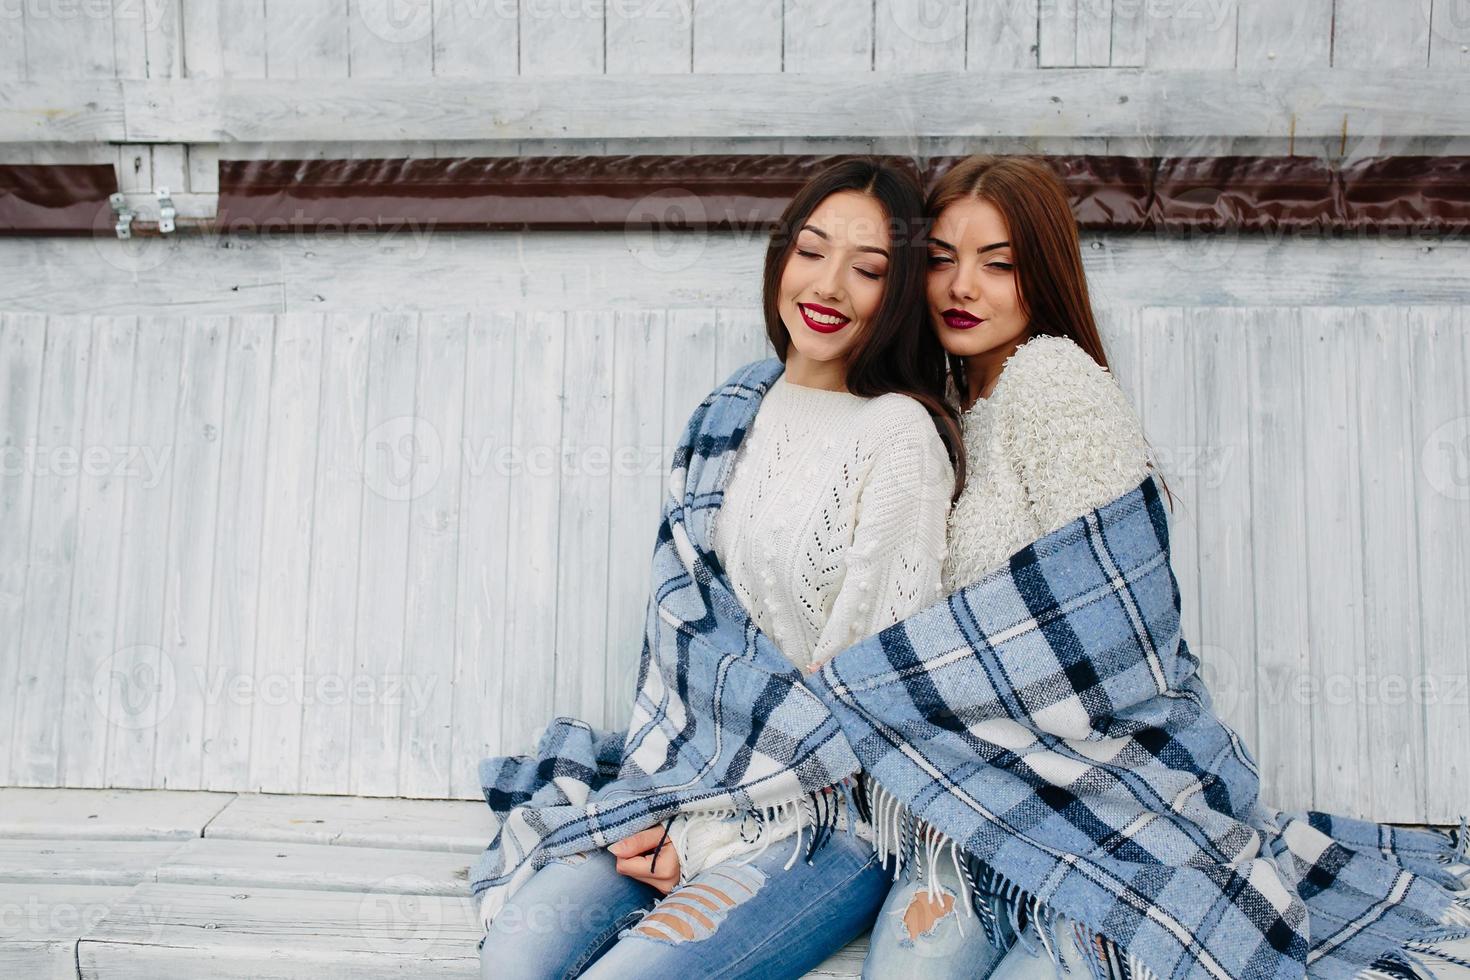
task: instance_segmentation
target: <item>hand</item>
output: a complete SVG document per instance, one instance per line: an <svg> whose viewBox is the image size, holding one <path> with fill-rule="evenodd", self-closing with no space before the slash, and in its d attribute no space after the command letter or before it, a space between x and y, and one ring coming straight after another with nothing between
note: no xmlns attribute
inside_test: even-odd
<svg viewBox="0 0 1470 980"><path fill-rule="evenodd" d="M616 869L618 873L626 875L654 887L662 894L668 894L679 883L681 866L672 840L665 839L665 827L661 824L639 832L625 839L609 845L608 850L617 858ZM656 867L654 861L654 850L662 839L662 847L658 852Z"/></svg>

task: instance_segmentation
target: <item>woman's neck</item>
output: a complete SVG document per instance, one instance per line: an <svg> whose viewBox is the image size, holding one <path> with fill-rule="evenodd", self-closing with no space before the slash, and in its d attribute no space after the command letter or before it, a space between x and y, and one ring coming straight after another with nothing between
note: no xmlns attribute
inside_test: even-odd
<svg viewBox="0 0 1470 980"><path fill-rule="evenodd" d="M1029 338L1024 337L1000 348L969 356L965 360L965 371L968 390L966 396L965 410L971 407L980 399L988 399L992 394L1001 376L1006 360Z"/></svg>
<svg viewBox="0 0 1470 980"><path fill-rule="evenodd" d="M816 361L803 355L794 346L790 349L785 365L784 375L787 383L807 387L840 392L846 392L846 364L840 360L828 361Z"/></svg>

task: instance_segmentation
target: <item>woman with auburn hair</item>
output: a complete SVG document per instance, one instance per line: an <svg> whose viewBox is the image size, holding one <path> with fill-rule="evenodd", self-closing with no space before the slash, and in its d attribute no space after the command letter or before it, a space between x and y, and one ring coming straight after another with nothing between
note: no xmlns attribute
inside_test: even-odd
<svg viewBox="0 0 1470 980"><path fill-rule="evenodd" d="M1140 422L1109 370L1088 294L1075 222L1062 184L1045 163L1025 157L972 156L946 171L930 190L925 207L932 220L928 241L927 306L931 327L948 353L951 381L946 395L961 413L969 478L949 517L949 550L943 576L946 595L977 581L1024 546L1138 485L1151 466ZM964 888L951 865L935 862L896 881L876 925L864 976L921 975L932 978L986 976L1051 975L1053 965L1017 949L1008 957L975 925L967 931L960 918L972 911L955 905ZM1070 967L1079 963L1076 945L1064 939L1059 954ZM919 836L930 830L915 820Z"/></svg>
<svg viewBox="0 0 1470 980"><path fill-rule="evenodd" d="M665 725L635 723L618 754L626 765L657 737L667 740L634 773L639 780L687 755L702 772L715 768L714 756L699 758L697 727L718 727L729 714L750 712L750 727L724 742L751 740L735 766L763 786L774 782L759 754L794 753L808 737L777 740L784 689L808 712L817 704L796 679L820 668L831 656L934 601L941 592L947 514L964 467L957 411L945 401L945 355L923 314L925 248L922 190L911 174L871 158L838 162L814 176L787 206L771 236L762 282L766 332L778 358L745 367L707 399L690 423L694 427L712 401L759 398L759 408L736 448L698 446L733 458L721 491L700 498L699 506L714 506L709 563L729 577L730 591L788 662L740 704L734 661L716 686L699 672L727 669L675 649L663 655L645 648L639 702L680 699ZM855 774L824 785L821 766L803 760L784 797L761 797L757 788L712 806L684 805L667 825L656 824L606 846L550 859L522 881L504 864L484 880L482 974L487 978L726 976L799 977L870 927L889 885L872 843ZM538 932L525 926L552 907L570 924ZM690 576L676 575L655 593L688 586ZM491 849L528 853L535 848L495 842ZM684 704L716 702L705 718ZM798 862L806 826L813 853ZM540 830L550 821L538 814L522 824ZM493 759L496 774L517 764ZM796 850L771 846L793 836ZM816 779L819 793L797 791ZM677 629L675 645L693 642ZM689 461L675 457L676 477ZM839 802L848 806L824 823Z"/></svg>

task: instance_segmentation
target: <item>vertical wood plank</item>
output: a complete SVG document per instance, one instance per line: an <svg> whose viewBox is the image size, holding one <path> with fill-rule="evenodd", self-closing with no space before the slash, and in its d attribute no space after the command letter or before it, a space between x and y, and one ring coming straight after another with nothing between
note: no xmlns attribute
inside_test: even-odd
<svg viewBox="0 0 1470 980"><path fill-rule="evenodd" d="M1038 57L1040 67L1067 67L1076 65L1078 5L1086 0L1047 0L1040 4L1038 23Z"/></svg>
<svg viewBox="0 0 1470 980"><path fill-rule="evenodd" d="M1135 307L1095 307L1094 312L1103 342L1109 371L1115 378L1142 422L1142 387L1139 363L1139 313Z"/></svg>
<svg viewBox="0 0 1470 980"><path fill-rule="evenodd" d="M1470 70L1470 8L1458 0L1433 0L1429 10L1430 24L1430 42L1429 63L1430 67L1443 70ZM1421 1L1420 10L1424 9L1426 4Z"/></svg>
<svg viewBox="0 0 1470 980"><path fill-rule="evenodd" d="M128 8L133 17L142 21L147 61L147 78L183 78L185 69L184 51L182 40L182 14L180 8L187 0L167 0L161 3L137 3ZM119 30L115 21L114 34Z"/></svg>
<svg viewBox="0 0 1470 980"><path fill-rule="evenodd" d="M1075 51L1075 64L1079 66L1108 66L1111 62L1112 36L1114 13L1114 0L1076 0Z"/></svg>
<svg viewBox="0 0 1470 980"><path fill-rule="evenodd" d="M0 391L0 481L0 597L0 690L16 691L22 656L21 638L29 557L30 518L34 491L34 468L29 455L37 437L46 331L45 316L33 314L0 314L0 376L6 380ZM21 751L16 745L12 719L0 725L0 781L13 785L12 762L17 760Z"/></svg>
<svg viewBox="0 0 1470 980"><path fill-rule="evenodd" d="M220 430L223 420L227 354L230 334L228 317L208 316L186 323L176 412L177 432L172 455L175 485L171 500L166 568L163 656L170 662L178 680L178 694L172 710L160 716L151 785L161 788L197 789L202 787L202 753L211 611L213 557L220 472Z"/></svg>
<svg viewBox="0 0 1470 980"><path fill-rule="evenodd" d="M559 606L557 524L560 507L560 484L556 462L561 436L566 329L563 313L534 313L519 325L515 355L516 393L512 429L513 473L511 489L507 613L502 738L507 751L527 751L533 732L544 726L554 714L555 694L548 679L554 677Z"/></svg>
<svg viewBox="0 0 1470 980"><path fill-rule="evenodd" d="M92 330L89 317L52 316L46 326L31 510L27 578L24 594L18 682L13 691L14 758L11 775L16 785L56 786L59 776L61 731L59 706L64 699L65 671L57 669L57 660L64 662L77 542L78 506L86 391L92 352Z"/></svg>
<svg viewBox="0 0 1470 980"><path fill-rule="evenodd" d="M444 2L433 3L433 72L438 77L500 77L516 75L519 71L520 33L518 3L482 3Z"/></svg>
<svg viewBox="0 0 1470 980"><path fill-rule="evenodd" d="M85 3L71 4L33 4L26 4L25 17L17 23L6 17L6 30L14 30L17 26L23 31L28 79L40 81L115 78L118 67L114 51L113 14L110 4Z"/></svg>
<svg viewBox="0 0 1470 980"><path fill-rule="evenodd" d="M434 73L433 33L435 4L429 2L403 2L399 0L349 0L348 26L351 77L376 78L427 78Z"/></svg>
<svg viewBox="0 0 1470 980"><path fill-rule="evenodd" d="M866 72L874 67L873 0L785 0L783 39L783 70L791 72L822 73L851 71Z"/></svg>
<svg viewBox="0 0 1470 980"><path fill-rule="evenodd" d="M256 641L261 601L262 557L268 465L268 446L276 319L267 313L234 318L226 369L224 415L220 429L221 451L218 513L229 518L217 520L214 541L213 593L202 750L202 786L206 789L243 789L249 786L252 712L251 686L255 682Z"/></svg>
<svg viewBox="0 0 1470 980"><path fill-rule="evenodd" d="M1248 489L1253 526L1251 575L1254 587L1258 753L1264 792L1278 808L1305 809L1313 806L1313 746L1311 716L1314 706L1305 694L1313 673L1308 619L1300 590L1308 575L1306 493L1303 438L1305 425L1300 382L1304 369L1300 311L1262 308L1241 311L1242 329L1234 340L1248 354L1250 378L1245 404L1250 414Z"/></svg>
<svg viewBox="0 0 1470 980"><path fill-rule="evenodd" d="M1258 726L1257 656L1259 637L1253 601L1255 577L1252 556L1252 453L1250 411L1253 396L1242 318L1229 309L1198 308L1188 311L1184 324L1194 348L1197 438L1189 441L1193 448L1180 459L1179 467L1192 473L1197 519L1200 644L1196 651L1202 662L1220 715L1261 758L1295 749L1261 744Z"/></svg>
<svg viewBox="0 0 1470 980"><path fill-rule="evenodd" d="M501 723L506 700L504 676L508 654L507 641L511 474L507 452L512 446L512 425L517 388L515 367L516 317L508 313L473 313L468 323L464 423L465 460L462 469L458 598L458 642L454 678L451 797L481 796L477 765L482 758L501 753Z"/></svg>
<svg viewBox="0 0 1470 980"><path fill-rule="evenodd" d="M192 78L223 78L258 79L267 77L267 32L265 0L235 0L229 4L203 3L190 0L183 5L182 16L183 48L188 75Z"/></svg>
<svg viewBox="0 0 1470 980"><path fill-rule="evenodd" d="M1332 66L1346 68L1422 68L1428 64L1430 41L1429 21L1421 11L1421 0L1335 0Z"/></svg>
<svg viewBox="0 0 1470 980"><path fill-rule="evenodd" d="M715 319L717 335L715 377L717 384L727 380L738 368L755 361L775 356L765 332L763 313L760 309L736 309L722 308L717 310Z"/></svg>
<svg viewBox="0 0 1470 980"><path fill-rule="evenodd" d="M692 0L694 15L693 57L694 71L702 73L747 72L782 72L783 40L783 0L753 0L740 4L730 3L726 0Z"/></svg>
<svg viewBox="0 0 1470 980"><path fill-rule="evenodd" d="M1146 64L1149 8L1148 0L1113 0L1112 8L1111 37L1109 64L1114 67L1142 67Z"/></svg>
<svg viewBox="0 0 1470 980"><path fill-rule="evenodd" d="M527 76L574 74L601 74L604 70L604 12L602 4L550 4L532 0L521 0L519 14L520 46L520 75Z"/></svg>
<svg viewBox="0 0 1470 980"><path fill-rule="evenodd" d="M1238 0L1210 0L1206 3L1186 3L1166 5L1156 9L1150 4L1144 14L1146 25L1146 67L1155 69L1186 68L1234 68L1238 17Z"/></svg>
<svg viewBox="0 0 1470 980"><path fill-rule="evenodd" d="M1466 808L1470 773L1464 750L1470 743L1470 643L1470 622L1464 598L1470 594L1470 397L1470 363L1464 307L1410 308L1408 318L1412 364L1414 480L1423 647L1423 681L1411 689L1411 696L1424 700L1426 737L1423 767L1426 783L1426 822L1453 823Z"/></svg>
<svg viewBox="0 0 1470 980"><path fill-rule="evenodd" d="M107 689L98 696L108 725L106 783L108 787L149 788L152 778L156 732L160 717L173 708L181 678L162 648L166 586L164 557L175 473L176 424L184 338L184 320L170 316L139 317L130 424L129 444L153 455L153 479L128 482L125 493L116 629L110 659L97 676Z"/></svg>
<svg viewBox="0 0 1470 980"><path fill-rule="evenodd" d="M1181 308L1148 308L1141 311L1140 332L1144 414L1148 420L1146 434L1153 448L1155 461L1170 486L1174 500L1169 516L1171 561L1181 596L1181 622L1186 644L1201 644L1198 523L1200 471L1197 462L1201 442L1196 432L1195 363L1194 345Z"/></svg>
<svg viewBox="0 0 1470 980"><path fill-rule="evenodd" d="M1319 692L1309 715L1313 730L1315 807L1362 818L1374 814L1374 795L1368 763L1368 738L1361 701L1357 694L1358 680L1364 673L1362 497L1359 479L1360 455L1356 415L1358 334L1338 309L1308 308L1301 310L1303 345L1302 373L1303 411L1308 427L1304 433L1306 492L1305 522L1308 574L1305 583L1313 688Z"/></svg>
<svg viewBox="0 0 1470 980"><path fill-rule="evenodd" d="M557 523L558 557L555 686L558 711L601 723L609 684L607 646L610 497L609 461L612 449L613 364L615 345L613 317L608 311L572 314L566 333L564 398L559 459L560 507Z"/></svg>
<svg viewBox="0 0 1470 980"><path fill-rule="evenodd" d="M415 461L408 562L408 627L401 690L390 694L404 702L399 765L398 795L442 798L450 788L452 685L458 628L457 581L462 528L460 499L467 340L467 321L462 314L427 315L422 323L415 412L415 443L419 455Z"/></svg>
<svg viewBox="0 0 1470 980"><path fill-rule="evenodd" d="M966 37L970 3L965 0L876 0L874 68L881 71L926 72L933 71L964 70L966 63Z"/></svg>
<svg viewBox="0 0 1470 980"><path fill-rule="evenodd" d="M265 7L267 76L273 78L345 78L349 76L350 60L348 30L347 0L296 0L290 3L269 2ZM224 35L221 42L228 45L228 35Z"/></svg>
<svg viewBox="0 0 1470 980"><path fill-rule="evenodd" d="M131 0L111 0L112 14L111 42L115 76L119 78L132 79L146 78L148 73L147 22L148 15L145 5Z"/></svg>
<svg viewBox="0 0 1470 980"><path fill-rule="evenodd" d="M308 673L320 679L320 685L303 705L302 736L302 792L346 795L352 791L348 761L351 754L356 683L359 552L364 536L362 517L364 492L363 441L367 430L366 415L371 318L368 314L338 314L327 316L323 338L321 408L316 449L314 494L319 503L312 520L309 615L307 629Z"/></svg>
<svg viewBox="0 0 1470 980"><path fill-rule="evenodd" d="M661 310L616 313L612 375L612 441L616 463L609 485L607 652L606 673L609 681L602 713L612 727L623 727L631 718L630 698L637 681L651 581L651 559L661 512L662 471L673 448L663 440L664 368L668 317Z"/></svg>
<svg viewBox="0 0 1470 980"><path fill-rule="evenodd" d="M90 464L84 454L79 499L78 560L74 574L64 668L66 687L60 711L62 730L59 784L69 786L103 786L105 779L106 720L96 697L97 674L113 651L125 487L129 481L149 478L148 457L128 447L129 410L137 332L134 318L101 317L94 320L94 351L86 399L82 452L92 455Z"/></svg>
<svg viewBox="0 0 1470 980"><path fill-rule="evenodd" d="M278 318L270 392L263 527L260 557L260 586L253 682L249 689L252 709L249 786L253 792L300 792L301 734L308 636L312 526L315 510L315 464L320 405L323 322L319 315L285 314Z"/></svg>
<svg viewBox="0 0 1470 980"><path fill-rule="evenodd" d="M710 311L702 309L676 310L669 311L668 335L663 373L665 393L664 404L664 444L668 449L662 462L661 477L669 476L672 454L693 411L723 378L716 378L715 372L718 347L716 322ZM659 486L660 501L667 488L666 480Z"/></svg>
<svg viewBox="0 0 1470 980"><path fill-rule="evenodd" d="M414 412L416 377L420 346L420 324L414 314L381 314L373 319L368 371L365 432L361 448L363 487L357 605L356 660L351 679L369 694L353 698L351 747L349 755L351 792L355 795L383 796L397 794L401 710L379 693L391 678L401 677L405 660L406 586L411 506L421 448Z"/></svg>
<svg viewBox="0 0 1470 980"><path fill-rule="evenodd" d="M1355 327L1360 331L1358 420L1362 442L1360 475L1363 505L1365 644L1368 671L1364 691L1375 817L1382 820L1415 821L1422 819L1424 800L1423 706L1412 695L1412 682L1422 674L1418 571L1415 556L1415 503L1412 482L1411 384L1405 316L1399 307L1358 308Z"/></svg>
<svg viewBox="0 0 1470 980"><path fill-rule="evenodd" d="M606 70L608 74L645 74L686 73L692 70L693 48L693 0L675 0L667 3L609 3L606 8Z"/></svg>
<svg viewBox="0 0 1470 980"><path fill-rule="evenodd" d="M1242 70L1256 70L1266 68L1325 68L1330 66L1333 28L1333 0L1306 0L1285 4L1262 0L1239 0L1239 16L1236 67Z"/></svg>
<svg viewBox="0 0 1470 980"><path fill-rule="evenodd" d="M27 78L27 65L25 15L24 5L8 9L4 14L4 29L0 31L0 79L11 80L21 80Z"/></svg>
<svg viewBox="0 0 1470 980"><path fill-rule="evenodd" d="M983 70L1035 67L1039 65L1038 19L1040 0L975 0L969 4L966 53L966 67L970 70Z"/></svg>

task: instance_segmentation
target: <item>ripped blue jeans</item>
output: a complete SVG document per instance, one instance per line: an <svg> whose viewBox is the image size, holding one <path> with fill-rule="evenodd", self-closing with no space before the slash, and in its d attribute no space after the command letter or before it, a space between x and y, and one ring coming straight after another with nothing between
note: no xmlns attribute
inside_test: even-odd
<svg viewBox="0 0 1470 980"><path fill-rule="evenodd" d="M667 895L616 870L616 859L606 848L590 851L549 864L533 875L511 898L481 942L481 977L485 980L676 980L692 978L799 978L872 926L890 884L871 845L850 833L835 832L807 865L805 847L788 870L784 868L795 848L796 840L778 842L746 865L729 862L713 865Z"/></svg>
<svg viewBox="0 0 1470 980"><path fill-rule="evenodd" d="M897 977L921 977L927 980L1045 980L1064 976L1055 962L1043 951L1033 926L1026 927L1027 942L1017 942L1015 932L999 919L1006 948L998 948L990 942L977 915L964 904L969 895L952 863L941 860L936 866L938 899L930 895L925 883L912 870L915 864L907 862L894 881L891 860L885 873L890 889L872 930L869 950L862 969L863 980L885 980ZM1059 916L1056 924L1057 950L1071 978L1091 976L1070 922Z"/></svg>

